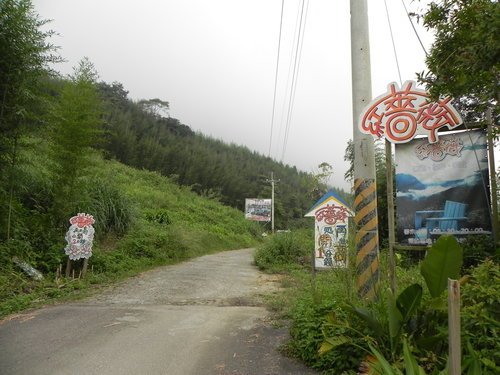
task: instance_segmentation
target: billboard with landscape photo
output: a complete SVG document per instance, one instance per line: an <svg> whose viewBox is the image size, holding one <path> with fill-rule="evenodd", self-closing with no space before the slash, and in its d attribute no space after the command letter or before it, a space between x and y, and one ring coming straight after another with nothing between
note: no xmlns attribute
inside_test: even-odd
<svg viewBox="0 0 500 375"><path fill-rule="evenodd" d="M245 201L245 218L249 220L258 221L263 221L267 222L271 221L272 205L272 200L270 199L247 198Z"/></svg>
<svg viewBox="0 0 500 375"><path fill-rule="evenodd" d="M430 144L427 139L415 139L409 143L396 145L395 159L396 163L396 187L397 239L400 244L411 245L425 245L433 243L442 233L451 234L462 240L470 235L491 234L491 225L489 205L489 187L486 136L482 130L440 135L438 142Z"/></svg>

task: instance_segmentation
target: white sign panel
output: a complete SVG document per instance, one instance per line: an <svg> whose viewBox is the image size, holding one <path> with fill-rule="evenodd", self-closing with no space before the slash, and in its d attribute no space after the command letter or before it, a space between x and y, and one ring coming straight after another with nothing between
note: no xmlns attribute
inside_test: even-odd
<svg viewBox="0 0 500 375"><path fill-rule="evenodd" d="M315 213L316 223L315 234L315 264L316 268L339 267L347 267L347 254L348 212L345 207L333 204L319 209Z"/></svg>

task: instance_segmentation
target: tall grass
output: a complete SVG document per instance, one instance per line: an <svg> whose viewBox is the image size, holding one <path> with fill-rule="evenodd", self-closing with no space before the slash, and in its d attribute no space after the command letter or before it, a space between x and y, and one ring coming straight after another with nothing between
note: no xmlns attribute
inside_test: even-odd
<svg viewBox="0 0 500 375"><path fill-rule="evenodd" d="M96 233L92 256L89 261L89 273L85 280L70 280L62 282L56 280L56 269L67 261L63 251L65 245L64 232L50 226L50 215L44 208L33 206L31 211L24 211L16 227L17 232L26 234L10 241L0 243L0 317L19 310L58 299L85 294L91 286L119 279L159 265L171 264L179 261L214 252L253 246L258 242L257 235L261 232L258 224L244 219L242 212L196 194L188 188L178 186L168 178L153 172L136 170L114 161L104 160L98 153L90 154L88 173L79 180L80 185L79 194L72 203L74 213L85 212L94 216ZM11 255L19 255L45 273L45 282L32 281L13 265L10 259ZM37 165L34 159L33 176L46 176L36 171L45 169L43 165ZM37 192L36 186L46 186L47 179L32 185Z"/></svg>
<svg viewBox="0 0 500 375"><path fill-rule="evenodd" d="M260 269L267 270L271 272L277 272L303 265L310 265L312 261L312 252L314 247L313 240L313 235L312 230L302 229L295 231L275 234L267 238L262 245L257 248L255 255L255 262Z"/></svg>
<svg viewBox="0 0 500 375"><path fill-rule="evenodd" d="M86 178L87 183L83 185L87 187L83 193L84 200L78 203L75 211L92 213L95 220L95 229L98 234L103 235L112 232L119 236L125 234L132 225L133 217L133 211L130 200L121 192L117 186L110 181L100 178Z"/></svg>

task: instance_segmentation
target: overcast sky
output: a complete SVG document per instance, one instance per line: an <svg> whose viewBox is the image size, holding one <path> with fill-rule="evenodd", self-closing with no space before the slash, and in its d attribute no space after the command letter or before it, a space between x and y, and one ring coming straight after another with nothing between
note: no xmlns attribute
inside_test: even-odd
<svg viewBox="0 0 500 375"><path fill-rule="evenodd" d="M53 43L61 47L60 54L67 61L56 68L63 74L69 73L84 55L93 62L103 82L121 82L133 100L159 98L170 102L170 115L203 134L241 145L266 155L269 150L274 86L281 8L281 0L33 0L35 9L43 19L51 19L50 28L61 34L53 39ZM286 146L283 152L289 97L287 93L287 78L293 69L292 52L295 45L294 37L301 0L285 0L279 72L271 156L286 163L308 172L314 172L320 163L327 162L334 166L333 185L347 189L351 188L342 176L348 167L343 159L347 141L352 138L350 31L349 0L306 0L307 13L295 98ZM385 92L388 83L399 80L391 41L384 0L369 0L369 17L373 98ZM415 73L425 69L425 55L416 37L400 0L387 0L403 81L416 78ZM415 25L426 47L432 43L432 36L420 25ZM419 2L404 0L409 10L414 11L423 6Z"/></svg>

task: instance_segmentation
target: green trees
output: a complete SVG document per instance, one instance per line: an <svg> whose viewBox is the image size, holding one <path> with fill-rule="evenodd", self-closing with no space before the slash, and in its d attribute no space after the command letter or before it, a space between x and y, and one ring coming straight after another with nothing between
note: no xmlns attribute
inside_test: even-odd
<svg viewBox="0 0 500 375"><path fill-rule="evenodd" d="M72 212L70 211L78 194L77 180L83 173L87 166L86 154L90 151L90 147L95 145L102 121L102 103L96 86L97 74L93 64L85 57L74 70L74 74L64 84L52 113L52 127L51 131L54 184L54 215L57 221L67 219Z"/></svg>
<svg viewBox="0 0 500 375"><path fill-rule="evenodd" d="M156 117L160 118L164 115L168 116L169 104L167 101L162 101L161 99L155 98L153 99L148 99L140 100L138 103L144 110L145 111L151 114Z"/></svg>
<svg viewBox="0 0 500 375"><path fill-rule="evenodd" d="M11 235L11 225L15 185L16 168L20 136L25 125L35 123L33 112L42 97L39 91L41 78L47 74L49 62L56 62L60 59L53 54L56 48L46 40L54 33L52 31L44 32L39 29L48 22L38 19L30 0L2 0L0 4L0 149L0 203L0 222L6 230L0 236L9 239Z"/></svg>
<svg viewBox="0 0 500 375"><path fill-rule="evenodd" d="M500 61L500 41L498 37L498 31L500 27L500 6L497 0L446 0L431 2L423 18L424 25L435 33L435 40L426 61L428 72L419 74L419 80L427 85L427 88L435 98L447 95L457 98L461 98L471 109L483 112L486 106L498 106L499 95Z"/></svg>
<svg viewBox="0 0 500 375"><path fill-rule="evenodd" d="M43 32L39 29L48 22L40 19L34 11L30 0L3 0L0 4L0 55L0 155L5 156L12 138L15 138L20 126L30 118L30 107L39 98L38 91L40 78L46 75L48 71L48 63L59 61L58 57L53 54L55 47L46 41L54 33L51 31Z"/></svg>
<svg viewBox="0 0 500 375"><path fill-rule="evenodd" d="M135 167L148 169L175 178L180 184L188 186L200 195L211 196L225 204L243 210L245 198L271 198L270 186L266 181L272 170L280 181L276 186L276 227L281 228L303 224L308 225L303 218L304 213L325 191L317 192L313 198L311 190L324 184L317 179L328 176L328 166L324 165L318 176L302 172L252 151L245 147L226 143L194 132L175 118L163 116L167 108L168 103L158 99L144 100L137 103L127 99L127 94L122 85L115 82L111 85L100 83L99 88L106 103L106 143L103 147L108 155L124 163Z"/></svg>

